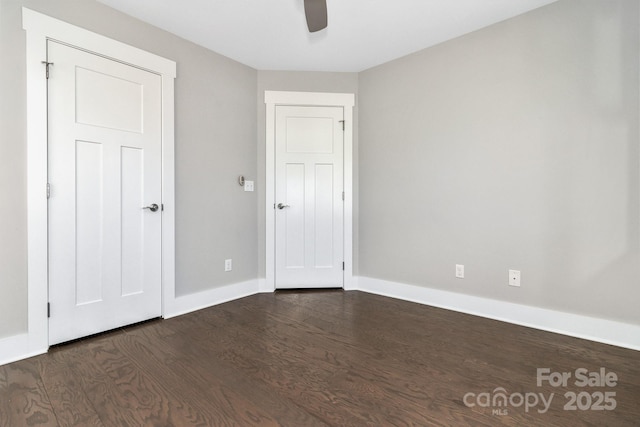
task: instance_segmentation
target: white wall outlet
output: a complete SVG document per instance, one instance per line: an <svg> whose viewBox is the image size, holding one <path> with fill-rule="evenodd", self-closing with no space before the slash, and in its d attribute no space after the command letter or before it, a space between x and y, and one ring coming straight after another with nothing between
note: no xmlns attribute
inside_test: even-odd
<svg viewBox="0 0 640 427"><path fill-rule="evenodd" d="M226 259L224 264L225 272L233 271L232 270L232 259Z"/></svg>
<svg viewBox="0 0 640 427"><path fill-rule="evenodd" d="M455 269L455 274L456 278L464 278L464 265L456 264Z"/></svg>
<svg viewBox="0 0 640 427"><path fill-rule="evenodd" d="M244 191L249 192L253 192L254 190L254 181L245 181L244 186Z"/></svg>
<svg viewBox="0 0 640 427"><path fill-rule="evenodd" d="M520 287L521 283L521 272L518 270L509 270L509 285L511 286Z"/></svg>

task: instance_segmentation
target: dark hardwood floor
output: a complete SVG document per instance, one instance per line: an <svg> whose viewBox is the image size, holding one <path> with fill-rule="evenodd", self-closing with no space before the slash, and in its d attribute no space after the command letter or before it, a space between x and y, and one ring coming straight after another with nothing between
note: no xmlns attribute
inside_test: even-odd
<svg viewBox="0 0 640 427"><path fill-rule="evenodd" d="M359 292L307 291L256 295L169 320L152 321L53 348L47 354L0 367L0 426L248 426L252 425L315 426L461 426L465 425L640 426L640 352L606 345ZM604 369L617 375L616 385L594 386L578 386L581 367L592 373ZM537 385L537 368L549 368L549 373L572 373L565 386L552 387L547 380ZM497 398L506 394L506 402Z"/></svg>

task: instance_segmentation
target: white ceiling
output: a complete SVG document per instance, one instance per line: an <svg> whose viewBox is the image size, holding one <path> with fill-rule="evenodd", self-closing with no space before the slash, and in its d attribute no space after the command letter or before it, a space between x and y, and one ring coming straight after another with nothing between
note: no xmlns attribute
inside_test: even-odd
<svg viewBox="0 0 640 427"><path fill-rule="evenodd" d="M329 28L312 34L307 31L302 0L97 0L102 3L240 62L260 70L330 71L358 72L540 7L557 0L327 0Z"/></svg>

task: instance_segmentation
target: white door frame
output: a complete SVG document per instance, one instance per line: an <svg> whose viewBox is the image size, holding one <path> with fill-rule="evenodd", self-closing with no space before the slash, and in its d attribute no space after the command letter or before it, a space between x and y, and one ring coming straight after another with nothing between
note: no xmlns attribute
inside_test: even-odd
<svg viewBox="0 0 640 427"><path fill-rule="evenodd" d="M22 348L15 348L16 355L23 356L46 352L48 348L48 322L47 313L48 291L48 225L46 187L48 174L47 137L47 86L43 62L47 57L47 40L51 39L61 43L152 72L162 77L162 201L164 208L162 215L162 267L163 315L175 300L175 254L174 151L174 80L176 76L176 63L169 60L23 7L22 11L23 27L26 33L27 128L28 274L28 330L24 339L20 340ZM50 71L55 74L55 63Z"/></svg>
<svg viewBox="0 0 640 427"><path fill-rule="evenodd" d="M344 228L343 251L345 264L343 288L348 289L352 288L353 274L353 150L353 108L355 104L355 94L337 93L291 92L281 91L265 91L266 117L266 177L265 181L266 193L265 213L266 217L266 234L265 238L266 246L265 257L266 275L265 284L261 291L268 292L275 291L275 213L274 209L275 199L275 110L277 105L302 106L332 106L343 107L345 124L344 141L344 189L345 193L344 210Z"/></svg>

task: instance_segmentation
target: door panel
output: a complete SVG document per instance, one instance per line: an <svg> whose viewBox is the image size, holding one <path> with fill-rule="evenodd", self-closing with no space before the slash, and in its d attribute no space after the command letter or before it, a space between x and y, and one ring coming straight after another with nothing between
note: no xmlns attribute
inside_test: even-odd
<svg viewBox="0 0 640 427"><path fill-rule="evenodd" d="M315 222L314 227L315 251L315 257L314 264L315 268L332 268L335 260L334 251L334 236L333 231L335 227L334 220L334 187L333 179L335 172L332 164L316 164L314 177L315 181Z"/></svg>
<svg viewBox="0 0 640 427"><path fill-rule="evenodd" d="M304 206L305 198L305 164L290 163L285 165L286 171L286 193L285 198L290 207L283 213L286 217L284 222L286 238L285 243L286 254L285 259L285 269L305 268L305 223L304 210L299 208Z"/></svg>
<svg viewBox="0 0 640 427"><path fill-rule="evenodd" d="M82 141L76 141L76 160L75 164L76 174L75 184L76 200L75 218L76 242L75 260L76 274L76 304L80 305L95 302L102 300L103 235L102 231L104 222L102 213L104 196L103 191L103 144Z"/></svg>
<svg viewBox="0 0 640 427"><path fill-rule="evenodd" d="M333 153L334 135L334 122L333 118L315 117L287 117L286 122L286 153Z"/></svg>
<svg viewBox="0 0 640 427"><path fill-rule="evenodd" d="M48 61L54 63L48 82L49 110L49 180L52 189L49 204L49 299L51 306L51 317L49 323L49 343L54 344L160 316L161 312L161 211L152 212L142 207L155 203L161 205L161 81L158 75L64 45L48 41Z"/></svg>
<svg viewBox="0 0 640 427"><path fill-rule="evenodd" d="M144 203L144 152L141 148L121 147L121 175L122 189L121 198L122 240L121 244L122 250L122 289L121 296L131 295L143 292L144 268L143 264L144 256L144 221L146 212L140 208Z"/></svg>
<svg viewBox="0 0 640 427"><path fill-rule="evenodd" d="M143 117L143 86L138 83L125 80L113 75L109 75L80 67L76 67L76 122L84 124L139 133L142 133ZM100 102L96 102L99 98Z"/></svg>
<svg viewBox="0 0 640 427"><path fill-rule="evenodd" d="M276 169L275 186L276 204L286 205L281 209L276 207L275 256L275 279L277 288L343 287L343 132L342 128L343 112L342 107L320 107L276 106L276 138L275 149Z"/></svg>

